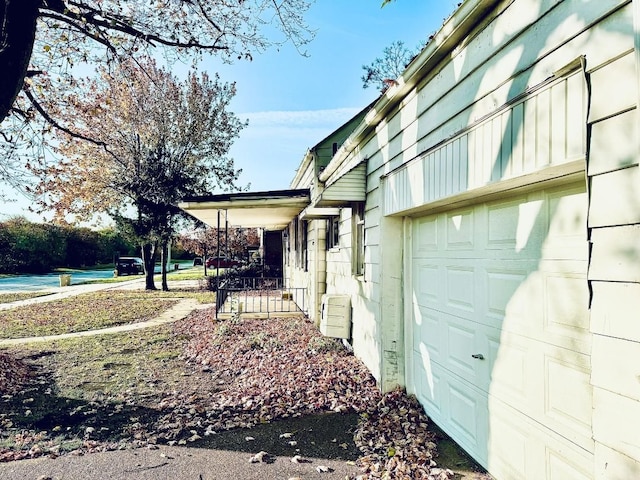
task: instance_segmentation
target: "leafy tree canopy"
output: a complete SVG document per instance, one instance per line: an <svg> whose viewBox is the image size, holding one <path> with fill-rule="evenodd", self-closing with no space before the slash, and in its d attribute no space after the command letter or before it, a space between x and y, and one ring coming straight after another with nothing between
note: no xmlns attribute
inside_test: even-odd
<svg viewBox="0 0 640 480"><path fill-rule="evenodd" d="M147 289L154 289L153 272L158 245L165 252L182 212L176 206L184 196L206 194L216 187L233 190L239 174L227 153L244 124L227 108L235 93L235 85L220 82L219 78L192 72L183 83L150 58L123 63L113 71L101 70L101 76L81 82L68 92L66 99L49 105L50 110L67 123L74 125L74 134L57 129L55 149L62 160L52 163L44 162L31 165L31 170L40 180L33 192L42 211L54 211L58 220L71 215L80 220L89 220L94 214L103 212L112 216L120 227L141 244L147 272Z"/></svg>
<svg viewBox="0 0 640 480"><path fill-rule="evenodd" d="M75 86L79 65L102 66L107 74L118 64L140 54L148 54L161 47L169 60L196 58L207 53L215 53L227 61L243 58L247 59L273 45L291 41L299 51L312 39L313 33L304 22L304 15L310 6L308 0L245 0L230 2L223 0L0 0L0 89L0 149L0 178L19 185L24 179L16 171L32 158L43 157L46 147L42 142L42 136L53 124L72 133L75 125L66 123L47 108L64 98L67 91Z"/></svg>
<svg viewBox="0 0 640 480"><path fill-rule="evenodd" d="M234 169L233 160L225 156L244 124L227 108L235 93L235 85L221 82L217 75L190 73L186 81L181 82L166 69L158 66L154 60L148 58L124 63L114 71L101 70L101 77L87 79L68 92L65 99L48 105L58 118L74 126L74 135L56 129L55 151L62 160L51 163L47 161L31 164L31 171L41 180L33 192L39 199L40 211L53 210L59 220L70 214L81 220L88 220L96 213L112 213L140 205L141 201L153 204L174 205L185 196L208 193L216 186L223 189L234 188L240 171ZM78 136L92 139L87 142Z"/></svg>

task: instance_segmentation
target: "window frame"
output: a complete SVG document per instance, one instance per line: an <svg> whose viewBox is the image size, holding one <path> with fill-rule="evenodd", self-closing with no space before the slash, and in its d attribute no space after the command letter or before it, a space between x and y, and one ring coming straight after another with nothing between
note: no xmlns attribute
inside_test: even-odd
<svg viewBox="0 0 640 480"><path fill-rule="evenodd" d="M326 241L326 250L338 249L340 246L340 215L335 216L327 218Z"/></svg>
<svg viewBox="0 0 640 480"><path fill-rule="evenodd" d="M363 276L365 269L365 202L357 202L352 205L352 273L356 276Z"/></svg>

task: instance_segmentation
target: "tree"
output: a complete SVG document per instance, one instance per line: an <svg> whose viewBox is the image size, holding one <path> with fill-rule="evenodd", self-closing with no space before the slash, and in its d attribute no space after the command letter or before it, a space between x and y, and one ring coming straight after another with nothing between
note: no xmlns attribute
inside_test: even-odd
<svg viewBox="0 0 640 480"><path fill-rule="evenodd" d="M384 48L382 57L376 58L371 64L362 66L365 73L361 78L365 89L371 86L376 86L382 93L392 85L396 83L396 79L402 74L406 67L420 50L422 46L413 51L409 50L402 41L396 41L389 46Z"/></svg>
<svg viewBox="0 0 640 480"><path fill-rule="evenodd" d="M112 263L115 251L125 255L135 253L135 246L127 243L114 229L106 229L98 231L66 225L62 226L42 223L34 223L21 216L17 216L0 223L0 273L46 273L57 267L84 267Z"/></svg>
<svg viewBox="0 0 640 480"><path fill-rule="evenodd" d="M198 256L209 255L214 255L217 251L219 244L221 254L234 258L246 258L249 247L258 248L260 244L257 228L241 228L231 227L227 229L221 228L218 232L218 228L197 228L189 232L181 234L178 238L178 243L181 248Z"/></svg>
<svg viewBox="0 0 640 480"><path fill-rule="evenodd" d="M207 53L220 54L224 60L247 59L273 45L291 41L299 50L312 39L313 33L304 22L304 15L310 6L308 0L256 0L229 2L222 0L159 0L137 1L113 0L0 0L0 115L2 142L0 173L7 180L14 180L15 168L43 154L42 136L54 125L70 133L75 132L74 126L47 109L47 104L56 104L75 83L79 65L103 66L107 72L122 62L142 53L148 54L160 46L171 59L196 58ZM273 28L282 32L279 37Z"/></svg>
<svg viewBox="0 0 640 480"><path fill-rule="evenodd" d="M155 289L153 274L158 247L164 254L182 213L175 205L185 196L205 194L217 186L226 190L234 189L240 171L234 169L233 160L225 156L244 124L227 108L235 93L235 85L222 83L216 75L213 79L206 74L190 73L183 83L151 59L125 62L116 72L102 72L101 79L90 79L69 93L65 101L51 106L59 117L70 123L83 136L92 136L96 141L88 142L58 130L57 152L63 157L58 163L31 167L41 181L33 192L39 199L40 210L52 210L58 220L72 214L77 220L87 220L97 213L106 213L112 216L120 227L141 244L147 274L146 289ZM163 260L163 286L166 290L166 264Z"/></svg>

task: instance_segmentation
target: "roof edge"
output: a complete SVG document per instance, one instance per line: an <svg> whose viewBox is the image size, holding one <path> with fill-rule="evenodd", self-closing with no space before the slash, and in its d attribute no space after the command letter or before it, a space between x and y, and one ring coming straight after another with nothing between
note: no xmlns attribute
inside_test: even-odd
<svg viewBox="0 0 640 480"><path fill-rule="evenodd" d="M436 66L447 54L454 49L460 39L470 32L477 24L486 19L486 13L503 0L467 0L448 18L431 40L413 60L398 79L396 85L390 87L375 103L361 123L347 139L331 161L319 176L320 182L326 182L339 168L346 159L391 110L400 103L409 92L416 86L429 70Z"/></svg>
<svg viewBox="0 0 640 480"><path fill-rule="evenodd" d="M309 189L286 189L284 190L277 190L254 192L238 192L219 194L213 194L198 196L186 197L177 205L181 207L189 203L220 202L239 200L266 199L269 198L290 198L307 197L311 194Z"/></svg>

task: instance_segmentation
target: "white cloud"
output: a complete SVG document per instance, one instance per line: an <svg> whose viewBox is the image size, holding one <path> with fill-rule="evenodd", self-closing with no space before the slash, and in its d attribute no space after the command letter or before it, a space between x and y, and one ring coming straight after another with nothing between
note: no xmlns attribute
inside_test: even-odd
<svg viewBox="0 0 640 480"><path fill-rule="evenodd" d="M239 114L239 118L248 118L250 127L279 126L288 126L298 128L314 128L320 126L330 126L333 131L357 114L361 110L358 108L340 108L336 109L313 110L301 111L278 111L252 112L243 114ZM323 140L319 137L318 141Z"/></svg>

